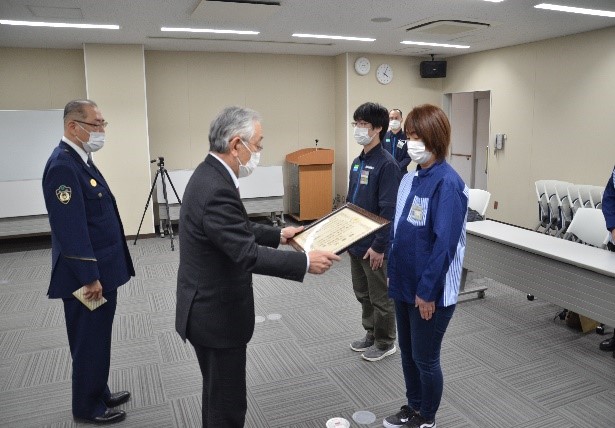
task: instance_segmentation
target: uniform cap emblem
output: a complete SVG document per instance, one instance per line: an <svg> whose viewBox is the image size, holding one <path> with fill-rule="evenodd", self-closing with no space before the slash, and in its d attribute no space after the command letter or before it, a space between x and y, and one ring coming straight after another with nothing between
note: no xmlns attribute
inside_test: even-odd
<svg viewBox="0 0 615 428"><path fill-rule="evenodd" d="M60 202L64 204L68 204L70 202L71 196L71 192L72 194L71 188L64 185L61 185L56 191L56 195Z"/></svg>

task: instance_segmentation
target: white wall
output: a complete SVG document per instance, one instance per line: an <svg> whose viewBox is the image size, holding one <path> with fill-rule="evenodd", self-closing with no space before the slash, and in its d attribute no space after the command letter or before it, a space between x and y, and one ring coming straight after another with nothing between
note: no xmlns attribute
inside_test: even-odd
<svg viewBox="0 0 615 428"><path fill-rule="evenodd" d="M88 97L97 103L103 115L110 125L106 128L106 140L104 149L94 154L93 158L108 182L117 201L126 235L136 235L151 186L145 89L145 77L143 47L139 45L85 45L84 50ZM141 233L154 233L152 205L150 205L143 221Z"/></svg>
<svg viewBox="0 0 615 428"><path fill-rule="evenodd" d="M506 133L508 137L506 147L496 155L490 150L488 186L493 201L500 202L497 211L491 207L487 213L488 217L527 227L534 227L537 221L534 181L540 179L558 179L585 184L605 185L615 162L615 106L615 26L607 29L539 42L451 58L448 64L448 74L442 90L446 93L491 90L491 141L496 133Z"/></svg>
<svg viewBox="0 0 615 428"><path fill-rule="evenodd" d="M419 59L397 56L368 55L373 69L366 77L354 73L354 60L361 54L347 54L331 57L145 51L145 74L151 157L166 156L168 169L192 168L202 160L207 150L208 123L223 106L234 104L248 105L263 113L266 148L262 158L264 165L282 165L286 153L312 145L314 138L320 138L320 146L336 149L335 193L346 194L349 163L360 151L348 130L354 108L366 101L380 102L388 108L399 107L406 113L412 106L427 102L442 106L443 93L491 91L491 141L496 133L507 133L508 141L504 150L495 155L490 150L488 188L500 208L488 210L488 217L531 228L536 224L534 180L545 178L561 179L578 183L604 185L615 161L615 121L613 117L615 93L615 27L562 38L450 58L446 79L420 79L418 69ZM0 109L38 109L63 108L67 100L85 97L85 73L82 50L0 49ZM392 65L395 75L392 84L382 85L375 80L375 68L384 61ZM142 164L144 155L126 156L124 164ZM135 208L120 206L122 217ZM107 48L111 59L115 59L112 46ZM117 60L122 60L122 49L118 46ZM102 107L106 115L117 114Z"/></svg>

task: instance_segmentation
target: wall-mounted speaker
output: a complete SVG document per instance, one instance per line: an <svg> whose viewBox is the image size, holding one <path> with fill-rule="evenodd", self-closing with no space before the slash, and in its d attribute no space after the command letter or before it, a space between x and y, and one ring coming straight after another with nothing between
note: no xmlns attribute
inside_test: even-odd
<svg viewBox="0 0 615 428"><path fill-rule="evenodd" d="M423 78L442 78L446 77L447 61L422 61L420 64L420 76Z"/></svg>

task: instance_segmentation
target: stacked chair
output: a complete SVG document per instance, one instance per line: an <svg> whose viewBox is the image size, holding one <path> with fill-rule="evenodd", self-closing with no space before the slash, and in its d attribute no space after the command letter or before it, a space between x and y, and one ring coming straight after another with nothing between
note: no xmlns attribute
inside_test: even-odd
<svg viewBox="0 0 615 428"><path fill-rule="evenodd" d="M553 180L537 180L535 184L538 207L538 224L534 230L547 234L552 234L557 237L600 248L605 249L609 238L609 233L606 229L606 223L601 208L601 203L604 187L591 185L579 185L563 181ZM600 334L604 333L604 325L600 324L595 330ZM563 320L568 311L565 309L557 315ZM534 296L527 294L528 300L534 300Z"/></svg>
<svg viewBox="0 0 615 428"><path fill-rule="evenodd" d="M557 237L564 237L577 212L581 208L591 208L600 210L603 190L602 186L586 185L580 185L558 180L536 180L535 186L538 208L538 223L534 230L540 232L547 234L551 234Z"/></svg>

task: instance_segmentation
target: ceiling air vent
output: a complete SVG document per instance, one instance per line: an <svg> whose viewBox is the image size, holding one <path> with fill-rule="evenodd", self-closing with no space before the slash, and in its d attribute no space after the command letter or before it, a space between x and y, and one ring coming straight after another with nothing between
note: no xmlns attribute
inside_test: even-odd
<svg viewBox="0 0 615 428"><path fill-rule="evenodd" d="M434 35L439 35L449 37L481 29L489 28L491 24L480 22L461 20L435 20L433 21L426 22L406 28L406 32L419 32Z"/></svg>
<svg viewBox="0 0 615 428"><path fill-rule="evenodd" d="M273 15L281 10L279 1L257 0L240 1L240 0L231 1L225 0L202 0L195 9L191 16L192 19L205 22L218 22L234 24L243 24L252 27L264 22Z"/></svg>

